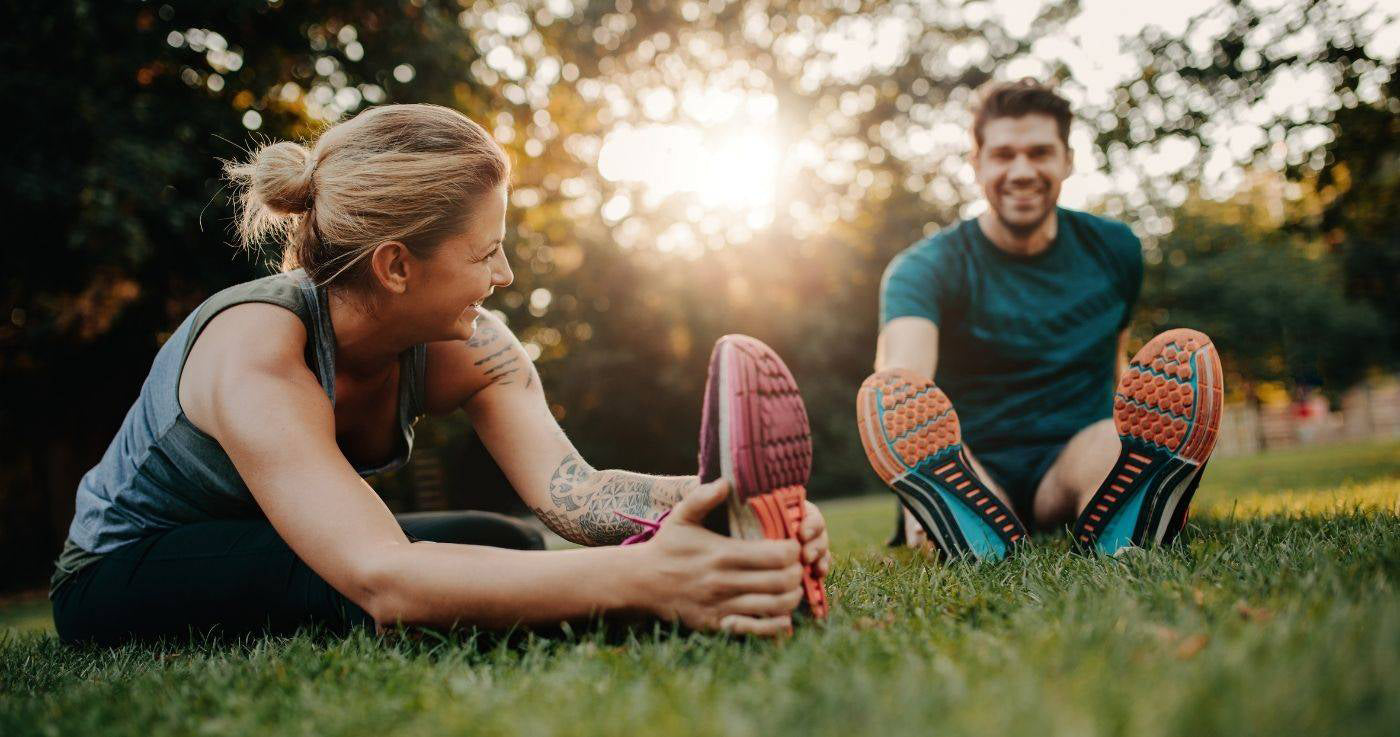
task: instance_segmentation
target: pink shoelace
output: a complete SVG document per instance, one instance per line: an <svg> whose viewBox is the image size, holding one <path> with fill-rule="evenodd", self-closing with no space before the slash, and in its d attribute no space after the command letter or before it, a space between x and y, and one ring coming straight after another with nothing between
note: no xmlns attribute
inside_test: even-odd
<svg viewBox="0 0 1400 737"><path fill-rule="evenodd" d="M619 544L628 545L644 542L651 539L658 531L662 523L670 513L669 509L654 520L649 520L624 513L620 511L613 511L616 515L639 525L643 528L640 532L626 538Z"/></svg>

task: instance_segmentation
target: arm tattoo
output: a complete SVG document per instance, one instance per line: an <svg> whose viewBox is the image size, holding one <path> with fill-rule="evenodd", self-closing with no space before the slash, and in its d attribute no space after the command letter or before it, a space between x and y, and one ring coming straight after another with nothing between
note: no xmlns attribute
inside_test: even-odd
<svg viewBox="0 0 1400 737"><path fill-rule="evenodd" d="M511 346L508 345L482 358L475 361L473 365L477 365L478 366L488 361L490 361L496 358L502 354L510 350Z"/></svg>
<svg viewBox="0 0 1400 737"><path fill-rule="evenodd" d="M522 368L521 353L513 350L517 347L514 341L508 340L510 333L495 323L483 320L480 326L466 342L468 347L495 350L473 361L473 366L480 367L489 384L511 384L518 380ZM536 373L532 362L525 361L526 389L532 387L536 380Z"/></svg>
<svg viewBox="0 0 1400 737"><path fill-rule="evenodd" d="M574 512L581 508L574 498L575 486L583 486L592 479L596 471L579 457L578 453L569 453L556 469L549 483L549 496L555 507L567 512Z"/></svg>
<svg viewBox="0 0 1400 737"><path fill-rule="evenodd" d="M675 504L689 487L698 483L694 477L664 478L613 470L596 471L575 453L571 453L561 461L550 481L548 492L551 507L537 507L533 511L553 530L570 541L586 545L617 544L627 537L640 531L640 526L616 514L620 512L643 518L655 518Z"/></svg>
<svg viewBox="0 0 1400 737"><path fill-rule="evenodd" d="M516 355L500 356L512 347L509 346L477 363L495 358L495 362L487 365L484 371L484 375L489 378L489 383L511 384L509 377L518 373L520 369L519 363L520 357Z"/></svg>
<svg viewBox="0 0 1400 737"><path fill-rule="evenodd" d="M496 341L501 338L502 331L493 323L488 321L481 321L480 326L467 341L468 347L477 348L487 345Z"/></svg>

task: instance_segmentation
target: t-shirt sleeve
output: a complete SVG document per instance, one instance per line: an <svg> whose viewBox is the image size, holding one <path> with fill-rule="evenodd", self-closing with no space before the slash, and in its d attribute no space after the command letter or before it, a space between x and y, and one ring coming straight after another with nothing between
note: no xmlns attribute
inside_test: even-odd
<svg viewBox="0 0 1400 737"><path fill-rule="evenodd" d="M941 317L941 301L945 296L940 288L940 276L935 257L928 242L921 242L902 252L892 260L883 275L880 291L880 326L900 317L922 317L939 325Z"/></svg>

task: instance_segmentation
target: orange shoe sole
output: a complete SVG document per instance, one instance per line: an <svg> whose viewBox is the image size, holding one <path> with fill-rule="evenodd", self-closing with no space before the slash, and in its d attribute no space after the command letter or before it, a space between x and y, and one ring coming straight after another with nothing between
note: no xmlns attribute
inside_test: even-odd
<svg viewBox="0 0 1400 737"><path fill-rule="evenodd" d="M1217 349L1204 333L1184 328L1165 331L1151 340L1135 355L1120 380L1114 399L1114 420L1122 446L1119 459L1073 527L1075 542L1111 555L1127 547L1170 543L1185 525L1191 500L1217 440L1223 404L1223 374Z"/></svg>
<svg viewBox="0 0 1400 737"><path fill-rule="evenodd" d="M866 379L857 395L857 421L866 455L876 473L895 492L929 535L929 539L948 557L1002 558L1026 537L1026 530L1013 511L991 492L973 468L963 448L958 417L946 395L931 382L909 371L895 369L879 372Z"/></svg>

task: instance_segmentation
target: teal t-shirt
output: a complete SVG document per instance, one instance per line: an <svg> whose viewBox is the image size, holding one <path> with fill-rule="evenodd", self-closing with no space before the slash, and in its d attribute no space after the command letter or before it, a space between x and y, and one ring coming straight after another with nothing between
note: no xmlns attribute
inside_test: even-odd
<svg viewBox="0 0 1400 737"><path fill-rule="evenodd" d="M1046 250L1031 256L1018 256L998 249L983 233L975 219L963 221L902 251L886 268L881 289L881 324L903 316L926 317L940 328L935 381L955 404L966 443L976 452L1067 441L1076 431L1111 414L1118 333L1127 325L1141 288L1143 266L1140 242L1123 223L1059 207L1057 237Z"/></svg>

